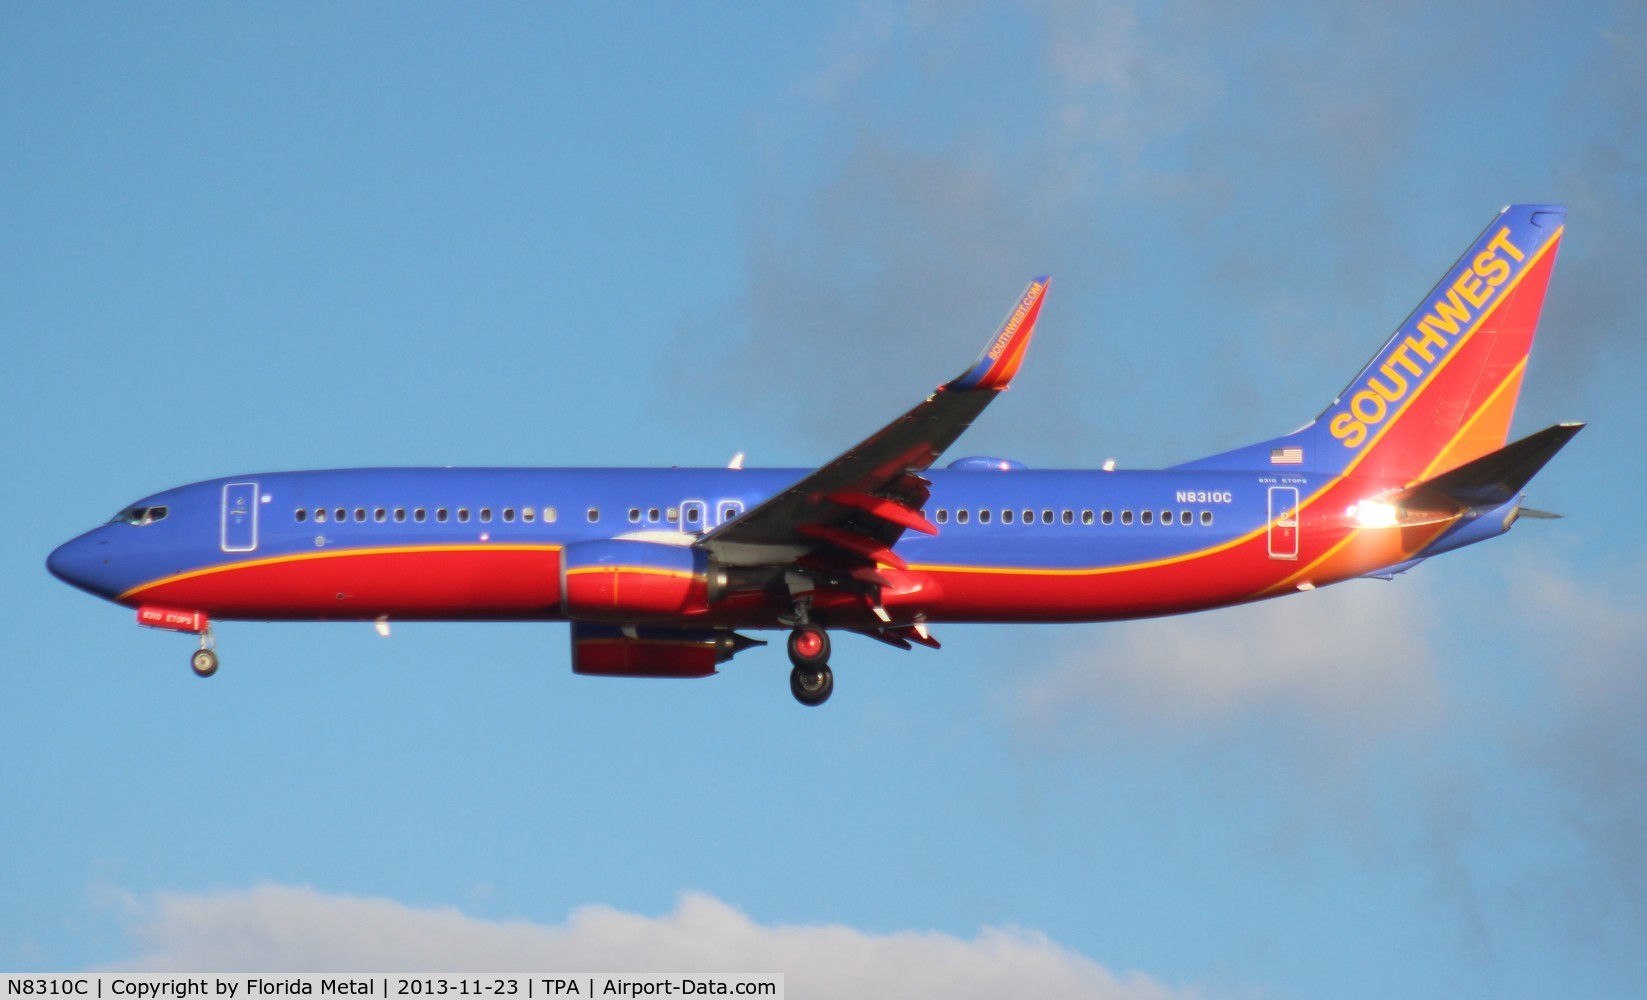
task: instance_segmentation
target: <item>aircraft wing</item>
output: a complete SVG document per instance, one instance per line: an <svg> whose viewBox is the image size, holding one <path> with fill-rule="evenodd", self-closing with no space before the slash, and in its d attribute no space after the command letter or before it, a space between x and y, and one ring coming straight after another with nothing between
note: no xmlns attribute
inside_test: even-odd
<svg viewBox="0 0 1647 1000"><path fill-rule="evenodd" d="M938 530L919 513L929 494L929 482L920 476L970 425L1000 390L1005 390L1019 368L1035 326L1050 279L1042 277L1032 282L994 337L968 371L935 390L927 399L822 467L737 518L706 534L698 543L727 565L776 565L823 548L857 560L902 569L905 564L890 548L907 528L935 535Z"/></svg>

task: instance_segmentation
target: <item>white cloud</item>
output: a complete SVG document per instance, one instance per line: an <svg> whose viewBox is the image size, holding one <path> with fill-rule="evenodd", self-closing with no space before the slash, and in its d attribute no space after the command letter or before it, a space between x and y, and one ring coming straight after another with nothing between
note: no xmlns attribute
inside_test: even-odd
<svg viewBox="0 0 1647 1000"><path fill-rule="evenodd" d="M1119 975L1033 931L987 928L970 940L933 932L867 933L840 925L762 925L710 895L687 893L672 912L654 918L595 905L578 909L562 924L484 920L447 907L417 908L393 900L329 894L311 888L267 885L251 889L210 893L162 893L130 902L129 930L138 953L118 967L135 971L457 971L784 972L787 996L994 998L1004 996L1120 998L1127 1000L1192 996L1137 973Z"/></svg>
<svg viewBox="0 0 1647 1000"><path fill-rule="evenodd" d="M1081 628L1079 647L1066 649L1053 669L1026 682L1018 694L1022 720L1036 730L1064 730L1083 724L1141 732L1192 732L1280 714L1297 717L1324 732L1362 738L1432 720L1441 695L1426 637L1429 627L1424 585L1415 578L1403 578L1393 583L1358 581L1262 603L1183 617Z"/></svg>

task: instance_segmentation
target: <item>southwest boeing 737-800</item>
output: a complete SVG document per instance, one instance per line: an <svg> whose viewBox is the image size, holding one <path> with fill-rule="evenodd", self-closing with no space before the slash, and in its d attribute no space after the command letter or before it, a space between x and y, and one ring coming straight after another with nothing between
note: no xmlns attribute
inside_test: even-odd
<svg viewBox="0 0 1647 1000"><path fill-rule="evenodd" d="M216 672L213 620L359 620L386 628L392 620L568 620L573 670L586 675L701 678L756 642L737 630L787 629L792 694L805 705L821 705L833 691L830 631L852 631L902 648L939 645L929 627L944 622L1082 622L1168 615L1269 598L1359 577L1391 577L1429 557L1505 533L1519 517L1524 486L1583 425L1560 424L1505 444L1565 217L1562 206L1516 205L1503 210L1332 404L1306 427L1281 437L1158 471L1032 470L1005 459L967 458L931 468L1020 368L1049 284L1036 279L972 367L877 432L818 469L363 469L249 474L191 484L146 497L50 554L48 568L67 583L135 610L139 624L199 634L191 666L202 677Z"/></svg>

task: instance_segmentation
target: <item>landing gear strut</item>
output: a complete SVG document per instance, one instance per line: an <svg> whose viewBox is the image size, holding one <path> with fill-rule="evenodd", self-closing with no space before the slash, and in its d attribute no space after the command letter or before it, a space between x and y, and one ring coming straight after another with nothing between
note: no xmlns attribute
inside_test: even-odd
<svg viewBox="0 0 1647 1000"><path fill-rule="evenodd" d="M195 674L202 678L207 678L216 673L219 665L219 660L215 650L215 639L209 627L200 633L200 647L191 657L191 667Z"/></svg>
<svg viewBox="0 0 1647 1000"><path fill-rule="evenodd" d="M816 707L828 700L833 690L833 674L827 662L830 654L830 644L826 630L814 625L808 624L796 627L788 639L788 653L793 665L790 681L792 694L798 702L809 707Z"/></svg>

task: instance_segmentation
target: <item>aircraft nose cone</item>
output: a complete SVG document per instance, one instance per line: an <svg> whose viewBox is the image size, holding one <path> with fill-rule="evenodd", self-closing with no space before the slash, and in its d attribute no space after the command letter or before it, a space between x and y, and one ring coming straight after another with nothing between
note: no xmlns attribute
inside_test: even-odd
<svg viewBox="0 0 1647 1000"><path fill-rule="evenodd" d="M96 582L99 575L98 570L104 568L104 558L98 554L98 544L88 537L83 536L60 545L49 554L46 562L48 570L59 579L77 588L96 594L102 593Z"/></svg>
<svg viewBox="0 0 1647 1000"><path fill-rule="evenodd" d="M72 541L63 544L54 549L49 555L46 562L48 570L59 579L71 584L76 583L77 545Z"/></svg>

